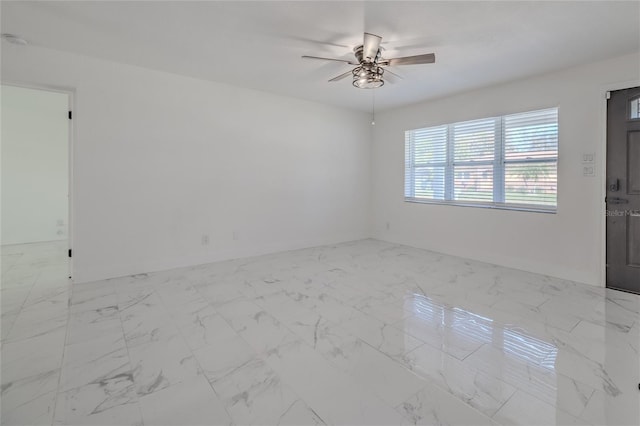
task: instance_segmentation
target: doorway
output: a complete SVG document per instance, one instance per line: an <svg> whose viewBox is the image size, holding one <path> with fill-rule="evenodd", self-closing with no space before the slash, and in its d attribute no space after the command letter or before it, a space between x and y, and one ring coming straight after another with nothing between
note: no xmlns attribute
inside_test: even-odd
<svg viewBox="0 0 640 426"><path fill-rule="evenodd" d="M69 244L70 238L70 129L71 93L2 84L0 93L2 129L1 134L1 176L2 180L1 211L1 239L3 288L13 288L15 293L39 282L46 282L51 285L70 278Z"/></svg>
<svg viewBox="0 0 640 426"><path fill-rule="evenodd" d="M606 287L640 294L640 86L611 92L607 104L607 142L606 205Z"/></svg>

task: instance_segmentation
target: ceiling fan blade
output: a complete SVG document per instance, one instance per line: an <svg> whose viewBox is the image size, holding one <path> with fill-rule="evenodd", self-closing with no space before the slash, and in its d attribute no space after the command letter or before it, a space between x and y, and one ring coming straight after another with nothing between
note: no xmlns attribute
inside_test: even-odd
<svg viewBox="0 0 640 426"><path fill-rule="evenodd" d="M435 54L431 53L430 54L426 54L396 58L390 59L385 61L390 66L404 65L423 64L435 63Z"/></svg>
<svg viewBox="0 0 640 426"><path fill-rule="evenodd" d="M400 75L396 73L393 72L387 68L384 68L384 74L390 74L395 77L401 80L405 79Z"/></svg>
<svg viewBox="0 0 640 426"><path fill-rule="evenodd" d="M399 82L400 80L392 75L390 73L389 75L385 75L384 80L385 84L395 84Z"/></svg>
<svg viewBox="0 0 640 426"><path fill-rule="evenodd" d="M374 61L377 55L381 43L382 37L369 33L364 32L363 49L363 60L369 58L370 61Z"/></svg>
<svg viewBox="0 0 640 426"><path fill-rule="evenodd" d="M350 75L352 75L352 71L350 70L333 78L327 81L332 82L338 81Z"/></svg>
<svg viewBox="0 0 640 426"><path fill-rule="evenodd" d="M329 61L333 61L347 63L353 65L359 65L359 64L352 61L340 59L331 58L319 57L315 56L303 55L302 58L307 59L312 59Z"/></svg>

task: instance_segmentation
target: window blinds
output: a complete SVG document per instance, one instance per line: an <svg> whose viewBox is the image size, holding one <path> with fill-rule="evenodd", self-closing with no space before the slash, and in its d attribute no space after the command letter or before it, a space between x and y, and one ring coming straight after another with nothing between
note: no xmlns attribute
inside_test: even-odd
<svg viewBox="0 0 640 426"><path fill-rule="evenodd" d="M503 120L504 148L504 166L505 202L553 206L557 205L557 168L558 146L558 117L557 108L543 110L505 116Z"/></svg>
<svg viewBox="0 0 640 426"><path fill-rule="evenodd" d="M453 199L458 200L493 202L493 172L495 156L496 122L495 118L484 119L452 124L452 135L451 142L453 146Z"/></svg>
<svg viewBox="0 0 640 426"><path fill-rule="evenodd" d="M447 126L439 126L426 129L421 129L405 133L406 154L405 165L405 193L410 197L440 200L445 200L445 172L447 161Z"/></svg>
<svg viewBox="0 0 640 426"><path fill-rule="evenodd" d="M405 198L410 201L442 202L452 204L465 204L512 208L555 209L557 200L558 108L542 110L456 123L434 127L405 131Z"/></svg>

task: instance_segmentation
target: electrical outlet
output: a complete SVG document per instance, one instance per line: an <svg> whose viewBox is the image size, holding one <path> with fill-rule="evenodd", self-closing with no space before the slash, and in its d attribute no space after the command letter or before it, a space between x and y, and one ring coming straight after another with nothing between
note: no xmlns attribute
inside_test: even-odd
<svg viewBox="0 0 640 426"><path fill-rule="evenodd" d="M202 237L201 241L202 245L208 245L210 241L209 236L210 235L204 234Z"/></svg>
<svg viewBox="0 0 640 426"><path fill-rule="evenodd" d="M595 167L593 166L583 166L583 176L590 177L594 177L595 175Z"/></svg>

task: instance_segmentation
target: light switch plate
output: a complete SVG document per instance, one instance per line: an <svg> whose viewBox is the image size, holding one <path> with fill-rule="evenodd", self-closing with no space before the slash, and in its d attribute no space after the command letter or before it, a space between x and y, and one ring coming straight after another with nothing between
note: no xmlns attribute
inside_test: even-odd
<svg viewBox="0 0 640 426"><path fill-rule="evenodd" d="M582 163L585 164L590 164L595 162L595 153L583 153L582 158Z"/></svg>

